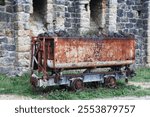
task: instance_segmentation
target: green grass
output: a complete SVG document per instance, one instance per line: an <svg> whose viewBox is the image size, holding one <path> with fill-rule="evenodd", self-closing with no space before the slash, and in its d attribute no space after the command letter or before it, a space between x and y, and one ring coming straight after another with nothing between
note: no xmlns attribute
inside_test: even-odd
<svg viewBox="0 0 150 117"><path fill-rule="evenodd" d="M142 68L141 69L137 69L136 72L137 75L134 77L133 77L131 81L138 82L150 82L150 68L144 68L146 69Z"/></svg>
<svg viewBox="0 0 150 117"><path fill-rule="evenodd" d="M9 78L8 77L4 75L0 75L0 94L11 94L27 96L38 99L43 99L58 100L75 99L88 99L103 98L107 98L121 96L141 96L150 95L150 89L144 89L140 87L132 86L127 86L124 82L124 80L121 80L116 83L118 83L118 87L115 89L111 89L102 87L102 86L98 88L86 88L82 91L78 91L76 92L70 91L56 87L52 89L48 92L44 93L39 91L33 91L29 82L29 76L30 75L26 74L25 75L21 77ZM137 75L137 76L132 79L132 81L136 81L140 82L143 81L150 82L150 69L146 68L148 69L139 69L136 71Z"/></svg>

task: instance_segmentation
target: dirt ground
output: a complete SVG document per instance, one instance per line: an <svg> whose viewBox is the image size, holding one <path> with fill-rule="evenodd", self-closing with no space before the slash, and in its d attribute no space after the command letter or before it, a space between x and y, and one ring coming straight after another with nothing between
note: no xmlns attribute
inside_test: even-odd
<svg viewBox="0 0 150 117"><path fill-rule="evenodd" d="M9 94L10 95L6 94L2 94L2 96L0 93L0 100L32 100L32 98L28 97L15 95Z"/></svg>
<svg viewBox="0 0 150 117"><path fill-rule="evenodd" d="M141 86L139 87L146 88L150 88L150 82L129 82L128 85Z"/></svg>

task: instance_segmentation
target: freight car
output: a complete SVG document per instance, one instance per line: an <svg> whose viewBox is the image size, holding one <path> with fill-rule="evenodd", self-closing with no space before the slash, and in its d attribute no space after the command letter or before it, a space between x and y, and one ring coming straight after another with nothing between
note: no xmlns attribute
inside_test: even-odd
<svg viewBox="0 0 150 117"><path fill-rule="evenodd" d="M67 37L66 38L60 37L54 37L50 36L48 37L32 37L31 54L31 66L32 72L30 81L31 81L32 86L37 87L42 87L57 86L55 85L62 86L66 86L70 87L74 90L78 90L83 88L85 83L91 82L100 83L104 84L109 87L116 87L116 80L121 78L125 78L127 82L129 77L133 76L134 72L130 69L130 65L134 63L135 59L135 38L109 38L101 39L83 38L77 37L79 38ZM71 69L86 70L81 73L75 74L67 73L69 74L63 74L63 70L73 70ZM100 71L92 72L92 70L97 68L105 68L107 71Z"/></svg>

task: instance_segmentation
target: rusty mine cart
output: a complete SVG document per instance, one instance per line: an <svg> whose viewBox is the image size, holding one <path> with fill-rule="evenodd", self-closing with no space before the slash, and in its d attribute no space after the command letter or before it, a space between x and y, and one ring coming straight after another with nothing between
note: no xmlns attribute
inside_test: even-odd
<svg viewBox="0 0 150 117"><path fill-rule="evenodd" d="M85 83L94 82L103 84L109 87L116 87L116 80L123 78L127 81L129 77L133 76L133 72L129 66L135 62L135 38L107 38L103 39L81 38L75 38L67 37L69 38L57 37L32 37L31 56L31 66L32 72L30 80L33 87L42 87L44 88L54 86L66 86L70 87L74 90L78 90L83 88ZM63 71L72 70L76 69L83 71L83 72L75 74L69 73L64 74ZM93 72L92 70L97 68L106 69L105 71L97 71Z"/></svg>

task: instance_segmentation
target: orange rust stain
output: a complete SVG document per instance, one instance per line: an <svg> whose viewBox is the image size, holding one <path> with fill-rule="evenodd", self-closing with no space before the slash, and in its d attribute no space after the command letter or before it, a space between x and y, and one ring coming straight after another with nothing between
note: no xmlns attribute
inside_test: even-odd
<svg viewBox="0 0 150 117"><path fill-rule="evenodd" d="M128 39L106 39L102 40L84 39L80 39L68 38L64 39L59 38L57 42L57 50L55 54L55 58L57 58L57 63L72 63L87 62L106 61L116 61L127 60L131 60L135 58L134 49L134 40Z"/></svg>

